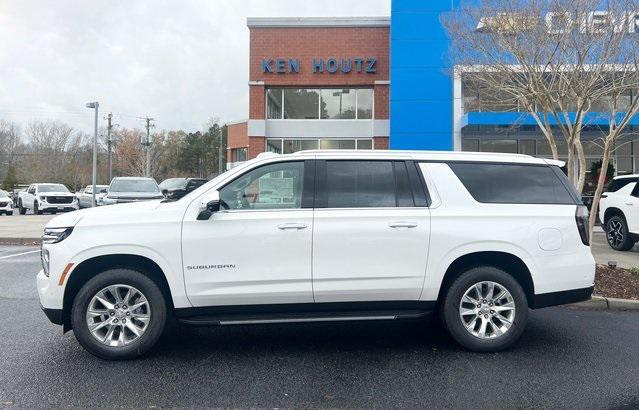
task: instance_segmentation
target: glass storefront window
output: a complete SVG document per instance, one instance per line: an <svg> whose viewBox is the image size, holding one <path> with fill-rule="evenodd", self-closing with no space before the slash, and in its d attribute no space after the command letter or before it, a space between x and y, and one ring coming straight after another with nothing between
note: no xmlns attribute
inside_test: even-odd
<svg viewBox="0 0 639 410"><path fill-rule="evenodd" d="M618 174L629 174L633 172L633 161L632 157L626 156L618 156L617 158L616 165L617 169L616 170Z"/></svg>
<svg viewBox="0 0 639 410"><path fill-rule="evenodd" d="M513 139L509 140L481 140L481 151L484 152L513 153L517 153L517 141Z"/></svg>
<svg viewBox="0 0 639 410"><path fill-rule="evenodd" d="M373 119L373 88L343 88L317 89L270 88L266 92L266 119Z"/></svg>
<svg viewBox="0 0 639 410"><path fill-rule="evenodd" d="M367 139L361 140L361 139L356 141L356 149L361 150L369 150L373 149L373 142L371 139Z"/></svg>
<svg viewBox="0 0 639 410"><path fill-rule="evenodd" d="M247 159L247 148L236 148L231 150L231 158L232 162L237 162L246 161Z"/></svg>
<svg viewBox="0 0 639 410"><path fill-rule="evenodd" d="M288 140L283 140L283 153L288 154L304 150L309 150L318 149L318 139L304 139L292 140Z"/></svg>
<svg viewBox="0 0 639 410"><path fill-rule="evenodd" d="M284 113L284 119L318 119L319 113L319 90L311 89L283 89Z"/></svg>
<svg viewBox="0 0 639 410"><path fill-rule="evenodd" d="M267 114L266 119L282 119L282 89L267 89Z"/></svg>
<svg viewBox="0 0 639 410"><path fill-rule="evenodd" d="M536 155L535 142L535 140L525 140L521 139L523 140L518 140L518 152L521 154L529 155L533 156Z"/></svg>
<svg viewBox="0 0 639 410"><path fill-rule="evenodd" d="M267 142L267 152L271 152L281 154L282 152L282 145L283 141L280 139L268 139Z"/></svg>
<svg viewBox="0 0 639 410"><path fill-rule="evenodd" d="M320 149L355 149L356 147L355 140L342 140L328 139L324 139L320 141Z"/></svg>
<svg viewBox="0 0 639 410"><path fill-rule="evenodd" d="M323 89L321 92L321 119L356 119L356 89Z"/></svg>
<svg viewBox="0 0 639 410"><path fill-rule="evenodd" d="M357 119L372 119L373 97L373 89L357 89Z"/></svg>
<svg viewBox="0 0 639 410"><path fill-rule="evenodd" d="M473 152L478 152L479 150L479 139L462 139L462 151Z"/></svg>

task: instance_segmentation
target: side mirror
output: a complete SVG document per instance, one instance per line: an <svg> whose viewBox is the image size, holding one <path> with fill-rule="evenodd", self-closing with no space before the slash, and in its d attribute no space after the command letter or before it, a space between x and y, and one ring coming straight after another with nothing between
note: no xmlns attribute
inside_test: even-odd
<svg viewBox="0 0 639 410"><path fill-rule="evenodd" d="M165 198L168 198L169 192L167 189L163 189L161 192Z"/></svg>
<svg viewBox="0 0 639 410"><path fill-rule="evenodd" d="M213 192L202 197L200 201L199 213L196 220L209 220L213 213L218 212L220 208L220 197L218 191L213 191Z"/></svg>

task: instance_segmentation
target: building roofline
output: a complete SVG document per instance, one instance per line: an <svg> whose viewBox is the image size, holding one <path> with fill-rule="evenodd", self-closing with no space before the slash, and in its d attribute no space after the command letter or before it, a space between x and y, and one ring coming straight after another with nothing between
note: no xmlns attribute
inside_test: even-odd
<svg viewBox="0 0 639 410"><path fill-rule="evenodd" d="M248 121L248 119L241 119L239 120L229 121L224 124L228 126L231 125L235 125L245 123L249 122Z"/></svg>
<svg viewBox="0 0 639 410"><path fill-rule="evenodd" d="M247 26L250 28L272 28L307 27L390 27L390 17L376 17L251 17L247 18Z"/></svg>

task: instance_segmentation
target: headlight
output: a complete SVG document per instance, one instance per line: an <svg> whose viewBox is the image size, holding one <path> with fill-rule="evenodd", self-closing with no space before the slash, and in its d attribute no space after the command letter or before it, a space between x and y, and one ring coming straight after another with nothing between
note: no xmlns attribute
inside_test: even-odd
<svg viewBox="0 0 639 410"><path fill-rule="evenodd" d="M41 253L41 261L43 269L45 276L49 277L49 254L48 250L42 248Z"/></svg>
<svg viewBox="0 0 639 410"><path fill-rule="evenodd" d="M46 196L40 196L38 197L40 201L46 202Z"/></svg>
<svg viewBox="0 0 639 410"><path fill-rule="evenodd" d="M45 228L44 233L42 237L42 244L51 244L60 242L68 237L73 231L73 227L69 227L67 228Z"/></svg>

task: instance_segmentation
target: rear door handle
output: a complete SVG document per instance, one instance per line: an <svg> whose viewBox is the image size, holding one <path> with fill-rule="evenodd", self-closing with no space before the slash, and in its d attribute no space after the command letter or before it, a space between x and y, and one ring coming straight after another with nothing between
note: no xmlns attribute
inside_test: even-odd
<svg viewBox="0 0 639 410"><path fill-rule="evenodd" d="M396 222L392 222L388 224L389 227L394 228L413 228L418 226L417 223L404 221L398 221Z"/></svg>
<svg viewBox="0 0 639 410"><path fill-rule="evenodd" d="M634 203L630 203L626 202L625 205L632 206L633 204Z"/></svg>
<svg viewBox="0 0 639 410"><path fill-rule="evenodd" d="M286 223L278 225L278 229L283 230L291 230L295 229L298 230L307 228L307 224L297 223Z"/></svg>

